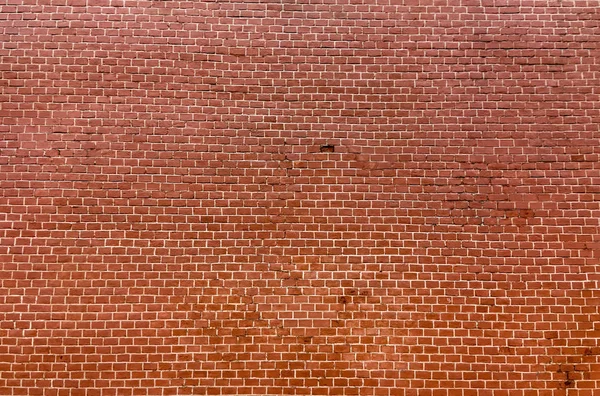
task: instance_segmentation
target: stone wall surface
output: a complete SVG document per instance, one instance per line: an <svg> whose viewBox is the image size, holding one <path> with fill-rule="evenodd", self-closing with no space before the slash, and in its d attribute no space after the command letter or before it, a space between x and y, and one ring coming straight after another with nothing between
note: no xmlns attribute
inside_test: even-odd
<svg viewBox="0 0 600 396"><path fill-rule="evenodd" d="M251 395L600 396L600 2L580 0L4 0L0 2L0 395L87 396L146 395Z"/></svg>

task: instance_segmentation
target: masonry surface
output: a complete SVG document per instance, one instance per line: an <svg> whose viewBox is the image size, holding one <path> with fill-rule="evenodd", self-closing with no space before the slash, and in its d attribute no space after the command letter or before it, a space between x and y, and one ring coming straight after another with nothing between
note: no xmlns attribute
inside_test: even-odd
<svg viewBox="0 0 600 396"><path fill-rule="evenodd" d="M600 130L600 5L597 1L547 0L240 0L234 1L4 0L0 8L0 395L417 395L421 396L600 395Z"/></svg>

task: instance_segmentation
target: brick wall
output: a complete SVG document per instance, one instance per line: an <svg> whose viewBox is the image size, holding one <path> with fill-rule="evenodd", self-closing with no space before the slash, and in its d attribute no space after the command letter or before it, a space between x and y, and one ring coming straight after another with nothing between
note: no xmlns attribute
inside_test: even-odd
<svg viewBox="0 0 600 396"><path fill-rule="evenodd" d="M242 0L220 1L64 0L4 0L0 8L0 395L417 395L421 396L600 395L600 158L600 3L589 0Z"/></svg>

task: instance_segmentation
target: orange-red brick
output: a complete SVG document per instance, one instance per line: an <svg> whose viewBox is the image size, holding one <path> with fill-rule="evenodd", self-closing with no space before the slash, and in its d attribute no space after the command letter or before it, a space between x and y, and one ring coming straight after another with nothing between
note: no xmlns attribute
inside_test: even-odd
<svg viewBox="0 0 600 396"><path fill-rule="evenodd" d="M9 0L0 6L0 395L338 395L501 396L600 395L600 288L600 15L597 2L586 0L541 1L457 0L291 1Z"/></svg>

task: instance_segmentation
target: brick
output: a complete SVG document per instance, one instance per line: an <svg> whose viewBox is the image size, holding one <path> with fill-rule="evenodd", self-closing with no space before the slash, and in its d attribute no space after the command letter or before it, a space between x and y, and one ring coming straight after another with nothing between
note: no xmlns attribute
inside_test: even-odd
<svg viewBox="0 0 600 396"><path fill-rule="evenodd" d="M432 1L408 0L277 2L241 0L235 2L122 0L93 2L32 0L1 5L0 123L0 395L91 395L294 394L311 395L504 395L597 394L600 387L598 346L599 234L598 55L598 5L582 0L553 4L541 1Z"/></svg>

